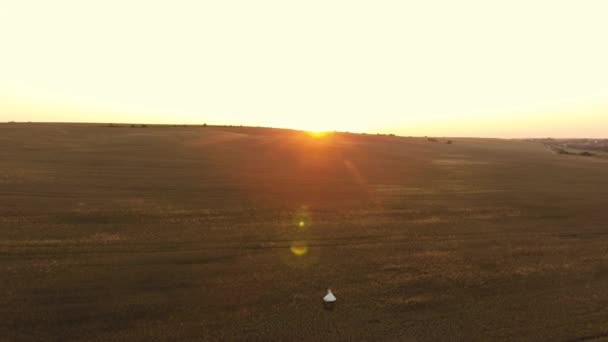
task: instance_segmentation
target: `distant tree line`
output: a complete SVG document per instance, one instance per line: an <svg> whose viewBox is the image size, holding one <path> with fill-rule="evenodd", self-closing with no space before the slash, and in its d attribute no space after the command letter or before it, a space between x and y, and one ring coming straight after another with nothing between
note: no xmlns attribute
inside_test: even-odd
<svg viewBox="0 0 608 342"><path fill-rule="evenodd" d="M453 144L452 140L447 140L442 142L442 141L436 138L428 137L427 136L427 141L437 143Z"/></svg>

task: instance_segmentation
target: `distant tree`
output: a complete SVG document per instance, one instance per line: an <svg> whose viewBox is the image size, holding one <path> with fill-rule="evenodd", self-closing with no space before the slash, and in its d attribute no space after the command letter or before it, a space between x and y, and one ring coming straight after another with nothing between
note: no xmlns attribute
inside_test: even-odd
<svg viewBox="0 0 608 342"><path fill-rule="evenodd" d="M452 141L451 140L447 140L446 143L447 144L452 144Z"/></svg>
<svg viewBox="0 0 608 342"><path fill-rule="evenodd" d="M201 126L206 127L207 127L207 124L205 123Z"/></svg>
<svg viewBox="0 0 608 342"><path fill-rule="evenodd" d="M141 124L140 127L143 128L147 128L147 125L145 124Z"/></svg>

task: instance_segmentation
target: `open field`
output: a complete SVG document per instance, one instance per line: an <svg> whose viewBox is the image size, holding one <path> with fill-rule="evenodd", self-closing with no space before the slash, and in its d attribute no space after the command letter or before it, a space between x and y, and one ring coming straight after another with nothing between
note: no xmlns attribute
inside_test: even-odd
<svg viewBox="0 0 608 342"><path fill-rule="evenodd" d="M453 144L430 142L426 139L369 135L333 134L318 139L297 131L233 127L110 127L100 124L0 124L0 341L62 341L295 340L409 340L432 341L459 340L588 340L608 338L608 159L552 154L541 143L486 139L453 139ZM320 300L330 286L339 300L334 311L324 311Z"/></svg>

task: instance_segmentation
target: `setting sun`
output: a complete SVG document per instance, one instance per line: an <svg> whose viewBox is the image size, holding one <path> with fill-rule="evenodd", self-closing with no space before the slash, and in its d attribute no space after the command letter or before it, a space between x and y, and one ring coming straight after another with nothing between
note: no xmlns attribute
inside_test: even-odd
<svg viewBox="0 0 608 342"><path fill-rule="evenodd" d="M306 133L312 137L317 138L321 138L326 136L331 133L327 131L306 131Z"/></svg>

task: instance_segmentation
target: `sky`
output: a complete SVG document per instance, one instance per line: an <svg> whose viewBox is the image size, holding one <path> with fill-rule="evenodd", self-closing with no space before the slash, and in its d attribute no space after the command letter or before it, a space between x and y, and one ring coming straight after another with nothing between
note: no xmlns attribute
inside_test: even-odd
<svg viewBox="0 0 608 342"><path fill-rule="evenodd" d="M261 0L186 1L182 0L0 0L0 121L116 122L244 125L417 135L507 137L608 137L608 0L415 1Z"/></svg>

